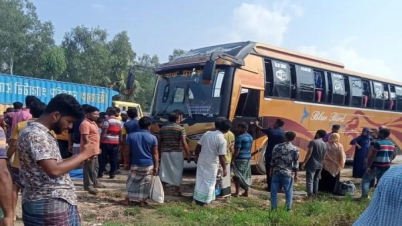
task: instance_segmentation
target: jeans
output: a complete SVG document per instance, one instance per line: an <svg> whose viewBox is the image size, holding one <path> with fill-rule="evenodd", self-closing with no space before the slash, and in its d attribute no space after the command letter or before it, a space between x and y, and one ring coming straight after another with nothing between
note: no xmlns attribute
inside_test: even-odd
<svg viewBox="0 0 402 226"><path fill-rule="evenodd" d="M319 181L320 174L322 169L317 169L313 170L306 170L306 189L308 196L314 195L318 193L318 189Z"/></svg>
<svg viewBox="0 0 402 226"><path fill-rule="evenodd" d="M272 158L272 156L269 156L265 155L265 160L266 176L267 174L266 179L268 191L270 191L271 187L271 183L272 179L269 174L270 170L270 165Z"/></svg>
<svg viewBox="0 0 402 226"><path fill-rule="evenodd" d="M98 157L99 162L99 166L98 177L102 177L105 170L106 170L107 159L109 156L110 160L110 167L109 176L115 176L116 170L117 172L118 162L118 153L119 145L117 144L101 144L101 148L102 152Z"/></svg>
<svg viewBox="0 0 402 226"><path fill-rule="evenodd" d="M283 188L285 192L286 206L288 211L291 210L292 205L293 193L293 178L291 177L279 175L274 173L272 178L271 187L271 194L270 192L271 200L271 209L276 209L277 207L277 194L280 188Z"/></svg>
<svg viewBox="0 0 402 226"><path fill-rule="evenodd" d="M362 180L362 197L368 197L369 190L371 181L375 178L377 177L377 185L382 176L388 169L380 169L376 167L372 167L370 172L369 174L366 172L363 177Z"/></svg>

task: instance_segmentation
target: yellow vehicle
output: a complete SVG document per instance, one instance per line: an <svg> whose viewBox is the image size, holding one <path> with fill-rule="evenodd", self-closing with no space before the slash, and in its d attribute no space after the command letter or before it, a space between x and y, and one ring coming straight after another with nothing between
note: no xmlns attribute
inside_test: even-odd
<svg viewBox="0 0 402 226"><path fill-rule="evenodd" d="M249 122L259 120L261 126L265 128L271 125L279 118L285 122L284 129L295 131L297 135L294 144L300 148L300 160L303 161L308 142L314 138L315 132L319 129L329 130L334 123L341 126L341 140L349 158L353 157L354 147L348 143L360 134L363 127L376 128L384 124L392 131L391 139L400 147L402 136L399 125L402 120L402 83L346 70L342 64L310 56L255 42L238 42L192 50L181 56L157 67L158 80L155 88L150 115L161 122L166 120L167 114L175 110L184 111L184 119L181 123L186 130L190 150L194 151L197 142L206 131L213 129L216 117L223 116L233 121L234 131L239 122ZM252 150L252 164L258 173L265 173L264 154L268 138L254 126L250 126L249 132L254 138ZM157 133L158 126L152 128Z"/></svg>
<svg viewBox="0 0 402 226"><path fill-rule="evenodd" d="M121 111L126 111L130 108L136 108L138 113L138 117L140 118L144 115L143 114L140 104L130 102L120 101L113 101L113 106L116 107L120 108ZM119 117L120 119L120 116Z"/></svg>

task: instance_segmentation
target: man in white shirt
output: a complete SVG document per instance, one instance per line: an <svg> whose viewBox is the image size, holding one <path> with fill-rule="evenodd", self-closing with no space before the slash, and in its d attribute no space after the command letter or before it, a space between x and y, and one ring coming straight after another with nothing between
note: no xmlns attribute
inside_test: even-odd
<svg viewBox="0 0 402 226"><path fill-rule="evenodd" d="M211 201L215 200L215 186L219 163L221 165L223 172L223 177L227 176L225 156L227 151L227 143L225 138L223 134L228 132L233 124L229 120L225 120L215 124L220 126L214 131L210 131L205 133L198 142L195 155L195 160L197 164L196 182L193 199L199 204L203 206L208 205Z"/></svg>

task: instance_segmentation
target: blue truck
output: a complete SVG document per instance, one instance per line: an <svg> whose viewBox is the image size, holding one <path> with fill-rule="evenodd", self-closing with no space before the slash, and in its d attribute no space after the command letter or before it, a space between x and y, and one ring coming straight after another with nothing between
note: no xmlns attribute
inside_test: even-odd
<svg viewBox="0 0 402 226"><path fill-rule="evenodd" d="M82 104L89 104L96 107L102 111L105 111L107 107L112 106L112 97L119 94L119 93L109 88L79 84L50 80L21 76L4 74L0 74L0 113L5 111L7 107L11 107L13 102L18 101L24 103L25 97L29 95L35 96L45 103L47 103L56 95L60 93L66 93L75 97Z"/></svg>

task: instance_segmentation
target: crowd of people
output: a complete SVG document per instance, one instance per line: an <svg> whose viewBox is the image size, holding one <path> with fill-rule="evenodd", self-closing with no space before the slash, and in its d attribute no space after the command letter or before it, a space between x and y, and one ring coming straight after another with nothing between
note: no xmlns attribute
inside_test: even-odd
<svg viewBox="0 0 402 226"><path fill-rule="evenodd" d="M191 162L191 155L187 142L185 129L180 125L184 114L180 111L175 111L169 114L167 122L160 128L150 130L154 124L151 118L145 116L138 119L137 109L131 108L121 113L119 108L109 107L104 113L95 107L88 105L80 105L75 98L67 94L58 94L47 104L32 96L26 97L25 109L22 103L14 102L14 110L8 109L5 113L0 130L0 182L1 186L0 203L4 213L3 225L12 225L16 217L16 207L19 193L22 189L22 218L25 225L81 225L74 185L68 172L82 167L84 189L94 195L98 194L98 188L106 188L97 180L107 174L112 180L119 172L120 165L129 172L126 185L126 197L120 204L127 205L137 203L142 207L148 205L152 176L158 176L162 182L164 190L168 190L167 185L173 186L173 196L181 196L180 187L183 181L184 161ZM292 208L293 190L294 183L298 181L299 160L299 148L293 144L296 137L296 132L283 130L284 122L278 118L272 128L262 128L257 121L249 124L244 122L234 125L226 118L218 117L215 122L215 129L202 135L196 146L194 160L197 164L196 179L193 196L194 202L202 206L207 206L218 197L241 196L248 197L251 184L251 153L253 138L248 132L250 126L254 126L269 137L265 154L267 177L267 189L271 194L271 209L277 209L277 193L283 189L286 199L286 208L289 212ZM340 173L345 164L346 158L344 148L340 142L339 125L334 125L329 133L324 130L318 130L307 146L307 153L300 166L306 173L306 190L309 199L314 199L319 191L335 193L340 183ZM389 140L390 130L384 127L370 130L366 127L360 135L349 143L356 146L353 177L362 178L362 198L368 198L369 187L381 186L380 180L389 168L395 156L395 145ZM234 175L235 190L232 194L231 171ZM231 130L238 131L234 135ZM107 163L111 167L106 170Z"/></svg>

